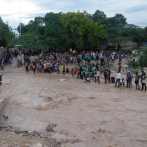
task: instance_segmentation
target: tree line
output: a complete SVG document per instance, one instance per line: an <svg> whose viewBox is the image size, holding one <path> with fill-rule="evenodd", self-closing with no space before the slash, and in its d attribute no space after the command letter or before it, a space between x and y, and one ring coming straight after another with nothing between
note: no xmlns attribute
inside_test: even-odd
<svg viewBox="0 0 147 147"><path fill-rule="evenodd" d="M5 47L9 42L9 41L15 37L15 34L13 32L11 26L10 28L8 24L3 22L2 18L0 16L0 47Z"/></svg>
<svg viewBox="0 0 147 147"><path fill-rule="evenodd" d="M97 9L94 14L89 14L85 11L82 12L78 11L79 12L55 13L51 12L46 14L45 17L35 17L34 20L30 20L28 24L25 25L22 23L16 28L20 34L20 26L21 24L21 35L10 40L6 47L13 47L17 44L21 44L24 48L33 49L31 50L39 49L43 48L47 46L54 47L70 47L78 49L93 49L100 48L102 42L110 42L113 46L117 46L118 50L120 47L122 42L130 41L135 42L139 45L140 42L147 42L147 28L142 28L133 24L128 24L126 17L121 14L117 14L113 17L107 17L105 13Z"/></svg>

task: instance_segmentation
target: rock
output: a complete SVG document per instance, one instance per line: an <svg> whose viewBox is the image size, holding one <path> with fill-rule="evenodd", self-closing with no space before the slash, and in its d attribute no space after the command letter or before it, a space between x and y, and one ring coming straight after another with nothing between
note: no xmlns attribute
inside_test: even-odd
<svg viewBox="0 0 147 147"><path fill-rule="evenodd" d="M34 147L41 147L43 146L39 143L38 143L33 146Z"/></svg>
<svg viewBox="0 0 147 147"><path fill-rule="evenodd" d="M61 82L66 80L64 79L60 79Z"/></svg>

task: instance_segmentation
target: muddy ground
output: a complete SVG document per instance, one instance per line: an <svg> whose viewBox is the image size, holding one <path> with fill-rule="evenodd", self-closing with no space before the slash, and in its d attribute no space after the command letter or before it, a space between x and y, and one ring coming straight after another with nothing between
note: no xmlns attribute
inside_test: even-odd
<svg viewBox="0 0 147 147"><path fill-rule="evenodd" d="M50 137L57 140L64 140L60 145L64 147L146 147L147 145L147 96L146 92L136 91L134 83L133 81L133 89L121 88L114 88L114 84L104 84L103 77L101 75L101 84L95 83L93 81L90 83L84 83L82 80L72 79L70 75L65 75L53 73L54 74L37 73L34 75L32 71L25 73L25 68L19 68L7 66L4 71L0 71L3 75L3 84L0 88L2 93L1 96L11 96L9 101L2 114L9 117L5 121L1 116L1 124L5 126L11 126L19 128L20 130L31 131L36 131L45 133L46 137ZM7 139L7 137L0 137L0 143L3 141L8 141L11 146L11 143ZM14 140L21 140L19 135L15 135ZM31 143L31 139L26 137L29 143ZM67 141L68 140L78 140L77 142ZM60 82L60 79L65 79L65 81ZM1 136L5 133L0 132Z"/></svg>

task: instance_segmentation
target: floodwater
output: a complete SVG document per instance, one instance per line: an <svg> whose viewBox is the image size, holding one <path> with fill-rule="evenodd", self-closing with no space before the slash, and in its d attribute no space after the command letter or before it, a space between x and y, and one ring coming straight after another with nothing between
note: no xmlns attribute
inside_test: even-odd
<svg viewBox="0 0 147 147"><path fill-rule="evenodd" d="M25 68L18 68L11 66L12 67L7 66L4 71L1 72L3 76L3 84L0 88L2 93L1 96L11 96L7 106L4 110L3 114L8 116L8 120L1 122L5 125L9 125L20 128L22 130L46 132L47 127L50 123L58 125L52 129L56 132L52 133L52 137L58 139L73 139L73 138L82 140L82 142L71 144L66 144L63 146L70 147L140 147L147 147L147 96L146 92L136 91L134 84L132 89L120 88L114 88L114 84L104 84L102 78L100 84L92 82L90 83L86 83L81 80L73 79L72 80L71 75L65 75L65 77L61 74L59 75L55 73L51 74L37 73L34 75L32 71L25 73ZM65 79L65 81L60 82L60 79Z"/></svg>

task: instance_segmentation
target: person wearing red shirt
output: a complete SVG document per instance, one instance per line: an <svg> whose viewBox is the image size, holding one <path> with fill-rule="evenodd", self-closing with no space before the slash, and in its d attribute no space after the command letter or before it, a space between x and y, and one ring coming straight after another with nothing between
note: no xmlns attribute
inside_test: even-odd
<svg viewBox="0 0 147 147"><path fill-rule="evenodd" d="M59 73L59 65L58 63L57 67L58 75Z"/></svg>

